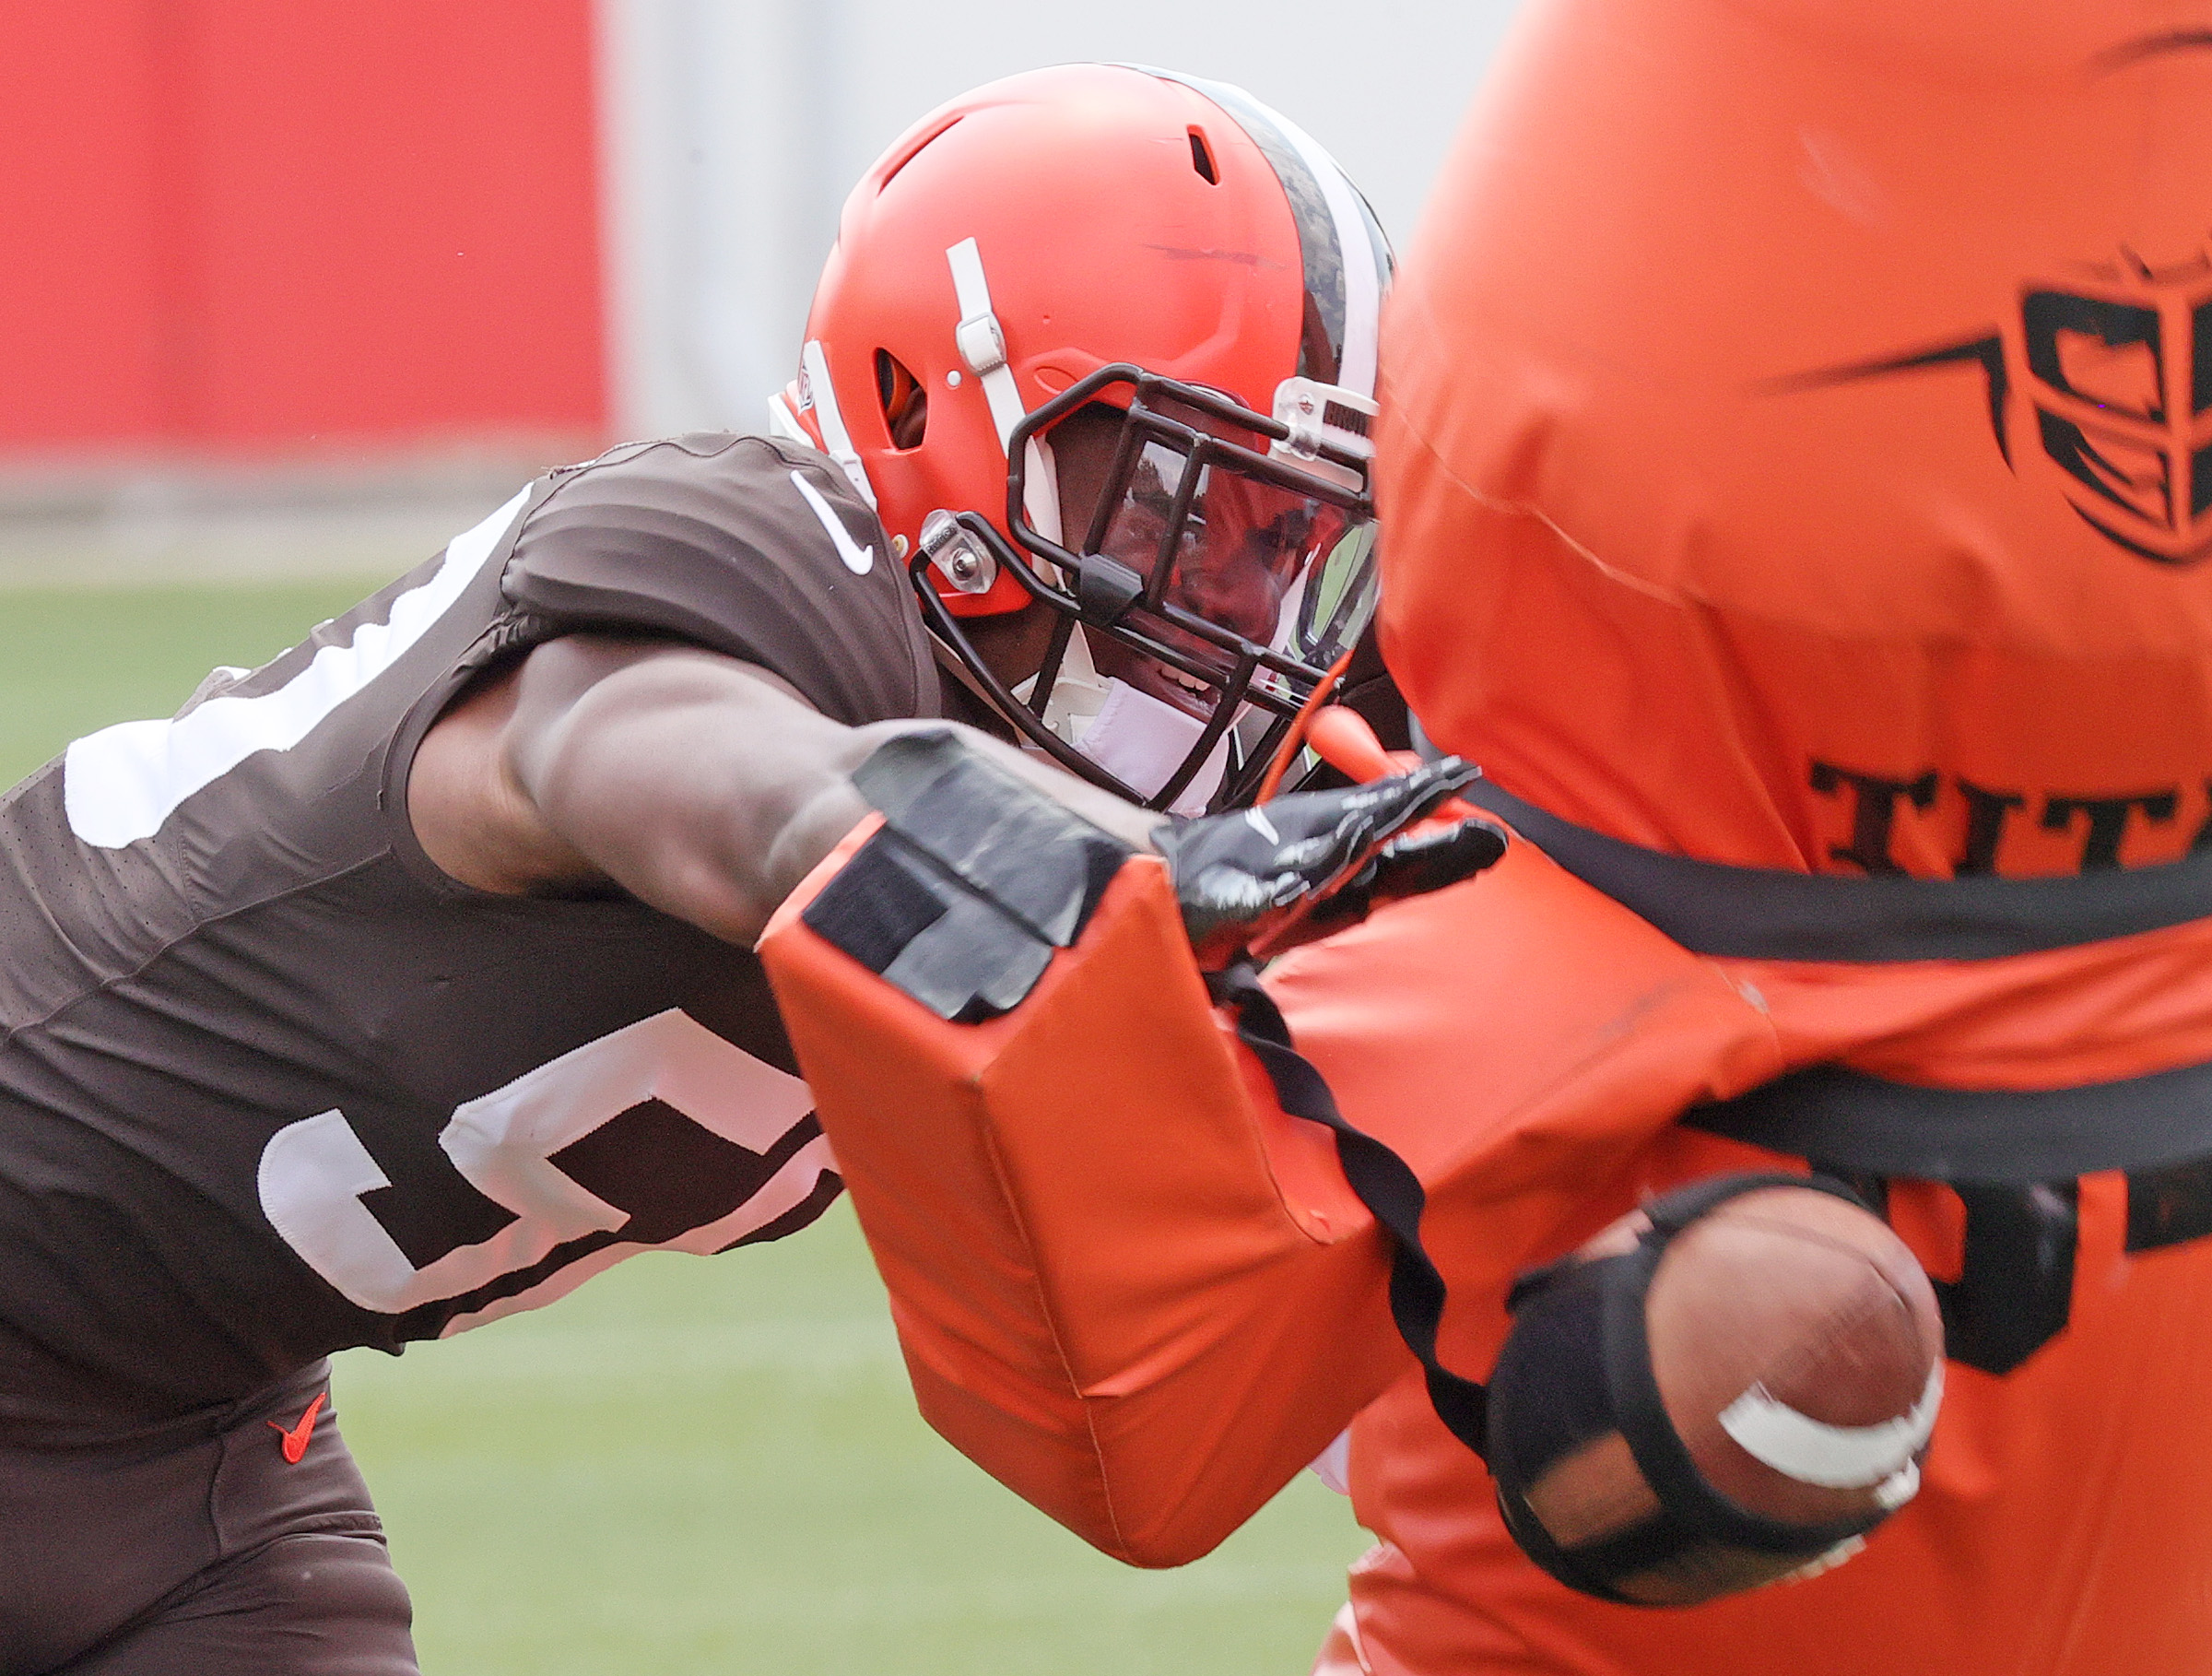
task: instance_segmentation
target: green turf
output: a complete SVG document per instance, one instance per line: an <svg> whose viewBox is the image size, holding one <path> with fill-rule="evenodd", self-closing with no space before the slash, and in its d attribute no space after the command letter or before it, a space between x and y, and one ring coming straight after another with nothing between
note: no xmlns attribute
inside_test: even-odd
<svg viewBox="0 0 2212 1676"><path fill-rule="evenodd" d="M75 738L113 721L171 714L216 664L257 665L300 639L316 621L345 609L379 584L374 579L281 584L0 592L0 785L12 784Z"/></svg>
<svg viewBox="0 0 2212 1676"><path fill-rule="evenodd" d="M1302 1672L1341 1593L1342 1566L1363 1545L1340 1500L1313 1481L1297 1486L1208 1560L1173 1574L1135 1574L1093 1552L993 1483L931 1434L913 1413L878 1290L853 1220L841 1207L805 1236L714 1261L667 1256L635 1258L553 1308L391 1359L353 1352L335 1386L344 1422L391 1524L395 1554L416 1587L425 1664L435 1670L488 1672L1036 1672L1038 1676Z"/></svg>
<svg viewBox="0 0 2212 1676"><path fill-rule="evenodd" d="M1135 1574L1096 1554L1001 1490L931 1434L912 1411L872 1269L843 1207L805 1235L717 1259L639 1257L556 1305L393 1359L359 1351L341 1359L335 1398L417 1599L418 1638L429 1676L1240 1676L1302 1672L1341 1593L1342 1565L1365 1544L1339 1498L1305 1478L1211 1558L1174 1574ZM214 664L260 662L368 589L338 583L0 594L0 776L17 778L79 734L117 720L170 714Z"/></svg>

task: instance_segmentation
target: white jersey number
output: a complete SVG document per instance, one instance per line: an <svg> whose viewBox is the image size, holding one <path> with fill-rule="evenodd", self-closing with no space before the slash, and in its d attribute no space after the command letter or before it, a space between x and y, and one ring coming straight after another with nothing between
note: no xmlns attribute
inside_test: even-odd
<svg viewBox="0 0 2212 1676"><path fill-rule="evenodd" d="M808 1088L672 1009L588 1043L454 1110L438 1138L442 1150L466 1182L513 1216L496 1234L416 1267L360 1197L391 1185L340 1110L331 1110L286 1126L265 1147L257 1174L260 1202L276 1230L313 1269L357 1306L389 1315L458 1296L535 1266L568 1241L633 1228L641 1219L587 1190L551 1159L623 1114L651 1103L755 1156L767 1153L812 1111ZM700 1224L596 1245L528 1288L453 1318L445 1333L552 1301L624 1257L650 1247L711 1253L724 1249L806 1201L834 1160L818 1134L794 1151L771 1175Z"/></svg>

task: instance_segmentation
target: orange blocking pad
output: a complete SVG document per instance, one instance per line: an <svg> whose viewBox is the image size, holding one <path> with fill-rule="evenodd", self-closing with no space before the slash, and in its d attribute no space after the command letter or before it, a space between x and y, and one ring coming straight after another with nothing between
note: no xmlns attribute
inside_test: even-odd
<svg viewBox="0 0 2212 1676"><path fill-rule="evenodd" d="M1204 1554L1265 1501L1410 1363L1382 1302L1386 1266L1380 1237L1320 1145L1282 1115L1211 1012L1162 863L1147 856L1123 868L1083 935L1015 1013L977 1026L946 1023L815 935L787 903L760 950L887 1287L921 1409L937 1430L1006 1485L1109 1553L1137 1565L1179 1564Z"/></svg>
<svg viewBox="0 0 2212 1676"><path fill-rule="evenodd" d="M1162 864L1145 856L1124 866L1082 937L1014 1013L981 1025L947 1024L817 937L787 904L760 949L886 1283L921 1407L931 1423L996 1478L1106 1552L1135 1564L1177 1564L1205 1553L1270 1496L1411 1363L1388 1316L1382 1238L1341 1176L1327 1133L1280 1113L1264 1076L1209 1007ZM1477 1378L1489 1367L1486 1331L1512 1269L1686 1103L1759 1081L1774 1071L1772 1027L1712 963L1690 955L1520 842L1491 874L1436 895L1382 909L1365 926L1285 958L1268 977L1297 1037L1332 1079L1347 1118L1398 1150L1430 1189L1428 1237L1455 1289L1447 1360Z"/></svg>

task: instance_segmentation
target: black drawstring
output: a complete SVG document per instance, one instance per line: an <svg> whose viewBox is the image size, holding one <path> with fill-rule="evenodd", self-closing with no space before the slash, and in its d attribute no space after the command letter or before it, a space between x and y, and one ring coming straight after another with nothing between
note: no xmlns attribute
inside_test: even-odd
<svg viewBox="0 0 2212 1676"><path fill-rule="evenodd" d="M1432 1404L1448 1429L1479 1457L1487 1457L1487 1387L1448 1371L1437 1358L1437 1337L1447 1296L1445 1281L1421 1244L1419 1227L1427 1195L1411 1168L1387 1145L1347 1123L1320 1071L1293 1048L1288 1025L1249 962L1241 962L1207 977L1213 999L1236 1009L1238 1036L1258 1058L1285 1113L1323 1125L1333 1132L1341 1167L1351 1188L1393 1240L1389 1295L1394 1319L1404 1340L1422 1364Z"/></svg>

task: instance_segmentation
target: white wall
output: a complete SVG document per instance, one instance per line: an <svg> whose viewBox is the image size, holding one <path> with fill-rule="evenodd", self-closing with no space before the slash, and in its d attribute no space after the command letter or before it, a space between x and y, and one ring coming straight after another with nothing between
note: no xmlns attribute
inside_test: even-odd
<svg viewBox="0 0 2212 1676"><path fill-rule="evenodd" d="M845 192L879 150L924 111L972 85L1038 65L1085 59L1141 61L1238 83L1315 135L1362 185L1394 240L1409 232L1435 167L1517 0L1357 0L1346 6L1308 0L1110 0L1091 6L1037 0L601 0L608 218L608 264L616 430L632 435L758 421L762 396L791 375L808 295Z"/></svg>

